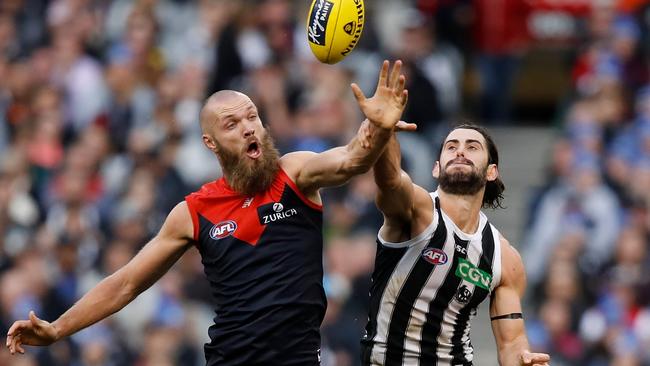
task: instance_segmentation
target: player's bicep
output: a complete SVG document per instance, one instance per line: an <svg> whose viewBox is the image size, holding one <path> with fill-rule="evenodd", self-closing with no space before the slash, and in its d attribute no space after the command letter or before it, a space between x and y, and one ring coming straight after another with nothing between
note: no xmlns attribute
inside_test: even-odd
<svg viewBox="0 0 650 366"><path fill-rule="evenodd" d="M520 298L515 289L508 287L498 287L492 297L490 304L490 312L491 324L497 346L500 350L505 344L512 342L521 336L525 334L525 330Z"/></svg>
<svg viewBox="0 0 650 366"><path fill-rule="evenodd" d="M147 289L168 271L171 266L179 259L192 244L193 228L192 220L185 202L179 204L171 211L159 232L150 242L146 244L134 258L125 266L121 269L129 287L137 294Z"/></svg>
<svg viewBox="0 0 650 366"><path fill-rule="evenodd" d="M336 186L344 183L349 179L349 175L346 169L346 160L347 154L346 147L338 147L319 153L302 152L299 156L300 164L300 169L297 169L295 183L301 191L306 192L314 191L323 187ZM295 153L294 156L299 157Z"/></svg>

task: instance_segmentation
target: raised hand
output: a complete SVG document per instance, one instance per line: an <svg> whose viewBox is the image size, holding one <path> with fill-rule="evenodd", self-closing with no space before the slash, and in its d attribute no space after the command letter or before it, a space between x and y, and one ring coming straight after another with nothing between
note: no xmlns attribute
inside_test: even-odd
<svg viewBox="0 0 650 366"><path fill-rule="evenodd" d="M408 98L408 91L404 88L405 84L405 76L401 74L402 61L397 60L393 66L389 77L389 71L390 65L389 61L384 61L380 73L377 88L374 95L367 99L357 84L353 83L351 87L357 101L362 111L368 120L379 128L388 129L393 129L400 119Z"/></svg>
<svg viewBox="0 0 650 366"><path fill-rule="evenodd" d="M30 311L28 320L15 321L7 333L6 345L9 349L11 354L15 354L16 351L22 354L25 352L22 345L26 345L45 346L57 341L57 331L51 323L40 319L35 315L33 311Z"/></svg>

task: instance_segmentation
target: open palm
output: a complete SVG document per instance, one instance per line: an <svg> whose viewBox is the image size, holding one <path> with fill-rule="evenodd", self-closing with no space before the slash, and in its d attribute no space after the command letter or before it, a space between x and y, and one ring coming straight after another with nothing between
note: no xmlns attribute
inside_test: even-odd
<svg viewBox="0 0 650 366"><path fill-rule="evenodd" d="M366 98L358 85L353 83L351 86L356 99L362 111L368 120L379 128L388 129L393 129L400 119L408 98L408 91L404 88L405 84L405 77L401 73L402 62L398 60L394 63L389 77L390 61L384 61L380 72L378 84L374 95L370 98Z"/></svg>

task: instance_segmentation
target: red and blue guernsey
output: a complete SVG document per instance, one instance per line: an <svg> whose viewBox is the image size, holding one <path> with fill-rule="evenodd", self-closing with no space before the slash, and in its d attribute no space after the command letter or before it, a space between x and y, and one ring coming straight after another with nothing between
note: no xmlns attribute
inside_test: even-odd
<svg viewBox="0 0 650 366"><path fill-rule="evenodd" d="M205 185L199 190L187 196L186 200L194 223L194 238L201 254L205 272L209 280L216 307L214 323L209 329L210 343L205 345L205 354L208 366L243 365L296 365L320 365L320 327L326 308L326 300L322 282L322 207L310 202L281 168L269 189L254 196L244 196L232 190L223 178Z"/></svg>

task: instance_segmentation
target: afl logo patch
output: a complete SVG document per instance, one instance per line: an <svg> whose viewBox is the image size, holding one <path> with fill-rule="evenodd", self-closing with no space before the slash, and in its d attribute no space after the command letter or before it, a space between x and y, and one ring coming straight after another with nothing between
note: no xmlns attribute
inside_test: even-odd
<svg viewBox="0 0 650 366"><path fill-rule="evenodd" d="M427 248L422 253L422 258L428 262L435 265L441 265L447 263L448 258L446 253L443 250L435 248Z"/></svg>
<svg viewBox="0 0 650 366"><path fill-rule="evenodd" d="M215 240L222 239L231 235L236 231L237 225L235 221L230 220L224 221L214 225L210 230L209 234L211 238Z"/></svg>

